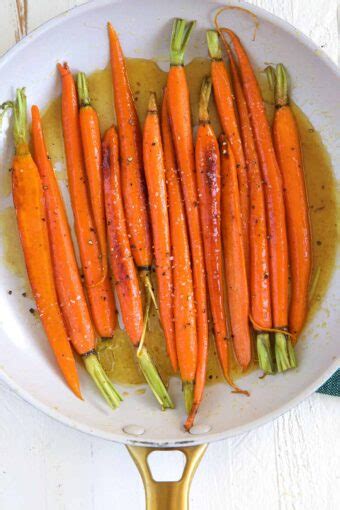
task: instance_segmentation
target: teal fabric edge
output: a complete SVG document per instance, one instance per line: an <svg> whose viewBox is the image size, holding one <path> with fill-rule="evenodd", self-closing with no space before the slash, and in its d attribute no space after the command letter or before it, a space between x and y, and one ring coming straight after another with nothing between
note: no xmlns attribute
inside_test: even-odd
<svg viewBox="0 0 340 510"><path fill-rule="evenodd" d="M319 393L325 394L333 396L340 396L340 367L333 375L333 376L324 383L317 391Z"/></svg>

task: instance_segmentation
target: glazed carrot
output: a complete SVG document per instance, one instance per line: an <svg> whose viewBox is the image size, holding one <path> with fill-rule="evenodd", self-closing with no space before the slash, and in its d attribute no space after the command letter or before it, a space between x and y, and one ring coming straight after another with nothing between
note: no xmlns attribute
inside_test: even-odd
<svg viewBox="0 0 340 510"><path fill-rule="evenodd" d="M15 147L15 153L12 166L12 185L13 197L21 243L23 249L28 276L36 304L42 324L60 369L67 383L76 396L81 398L79 381L73 353L69 341L59 306L55 287L47 227L45 219L46 214L42 187L38 170L29 151L27 135L27 103L24 89L18 89L16 93L16 100L13 106L14 110L14 124L13 131Z"/></svg>
<svg viewBox="0 0 340 510"><path fill-rule="evenodd" d="M265 200L259 161L257 153L247 105L234 58L229 48L227 47L233 86L239 117L242 138L248 173L250 197L249 239L250 257L250 271L249 286L251 315L257 331L256 340L259 365L266 373L274 373L274 366L271 353L270 336L266 330L272 328L270 286L269 252L266 221Z"/></svg>
<svg viewBox="0 0 340 510"><path fill-rule="evenodd" d="M77 80L79 107L79 121L88 189L92 213L98 239L101 251L101 262L104 271L107 275L102 284L97 288L90 291L95 302L97 296L103 303L98 305L99 313L102 309L102 316L97 322L97 330L102 337L111 337L116 326L117 320L115 301L108 274L107 248L105 218L105 211L101 165L102 160L100 131L98 115L96 111L91 104L88 89L86 77L84 73L78 73Z"/></svg>
<svg viewBox="0 0 340 510"><path fill-rule="evenodd" d="M168 102L168 108L177 160L181 181L186 213L192 258L192 266L194 285L198 347L198 352L195 391L195 400L200 401L204 388L206 370L208 342L207 295L203 246L198 206L198 201L195 178L195 166L188 84L183 66L185 49L195 23L176 18L174 22L171 40L170 63L167 86ZM228 373L223 359L220 359L224 373Z"/></svg>
<svg viewBox="0 0 340 510"><path fill-rule="evenodd" d="M96 342L96 335L93 327L76 260L68 222L64 205L53 169L51 162L48 156L44 140L39 110L37 106L32 106L32 138L34 150L34 156L40 175L45 203L49 242L51 253L54 277L60 308L66 327L67 332L73 346L77 352L83 359L87 369L102 394L112 408L117 407L122 399L115 389L102 368L95 352Z"/></svg>
<svg viewBox="0 0 340 510"><path fill-rule="evenodd" d="M228 355L227 330L227 322L223 284L223 263L221 233L221 183L219 147L217 139L209 120L208 105L211 92L211 79L206 77L202 84L199 106L199 125L197 133L195 152L196 160L196 177L199 196L199 207L202 229L206 270L210 301L210 308L212 316L216 344L220 358L224 360L223 366L229 367ZM229 373L225 373L226 379L230 378Z"/></svg>
<svg viewBox="0 0 340 510"><path fill-rule="evenodd" d="M105 134L102 145L103 157L103 164L104 194L108 236L108 244L112 270L123 321L127 332L133 344L137 350L137 360L142 371L156 398L163 408L173 407L171 399L148 353L147 348L143 345L147 321L148 309L144 321L143 316L142 301L137 274L131 251L124 211L120 177L118 139L115 128L111 127Z"/></svg>
<svg viewBox="0 0 340 510"><path fill-rule="evenodd" d="M103 183L101 169L102 154L101 153L101 139L98 115L91 102L85 73L80 72L77 76L77 84L79 108L79 121L82 143L89 193L94 220L103 258L102 263L106 257L106 239L105 210L103 188Z"/></svg>
<svg viewBox="0 0 340 510"><path fill-rule="evenodd" d="M243 245L241 216L236 164L231 147L224 134L220 136L221 154L221 180L222 186L221 190L222 232L224 252L228 302L235 355L240 365L243 369L247 368L251 360L251 340L248 321L249 313L249 299L245 260Z"/></svg>
<svg viewBox="0 0 340 510"><path fill-rule="evenodd" d="M242 228L244 240L244 250L246 261L247 274L249 275L249 207L249 187L246 164L234 101L233 93L228 73L222 58L222 52L220 47L218 33L214 30L207 30L207 37L208 47L211 60L211 75L215 100L222 130L226 135L233 151L236 163L239 187L240 197Z"/></svg>
<svg viewBox="0 0 340 510"><path fill-rule="evenodd" d="M118 143L116 139L116 133L113 127L106 132L103 142L103 163L102 167L103 173L105 202L107 223L109 250L116 291L120 305L124 324L128 334L133 344L138 347L142 335L143 327L143 309L136 270L131 253L126 227L120 187L120 182L118 156Z"/></svg>
<svg viewBox="0 0 340 510"><path fill-rule="evenodd" d="M167 350L173 370L176 372L178 368L174 330L174 321L172 297L173 289L172 280L170 234L165 175L164 158L159 119L155 94L151 92L143 132L143 157L145 174L148 192L150 213L152 229L157 282L160 317L166 341Z"/></svg>
<svg viewBox="0 0 340 510"><path fill-rule="evenodd" d="M67 165L68 181L75 224L75 228L83 271L93 320L98 333L103 337L109 337L113 335L116 319L112 291L99 240L93 215L87 184L84 160L83 156L79 121L77 93L73 77L67 64L57 64L62 80L62 123Z"/></svg>
<svg viewBox="0 0 340 510"><path fill-rule="evenodd" d="M307 195L304 178L302 153L298 128L291 108L289 104L288 89L288 80L286 71L283 65L279 64L276 68L275 102L276 106L273 127L274 144L283 179L286 211L291 278L291 291L289 313L289 331L296 336L301 332L306 318L308 307L308 292L310 280L312 262L310 225L309 220Z"/></svg>
<svg viewBox="0 0 340 510"><path fill-rule="evenodd" d="M164 152L165 173L169 206L170 233L173 261L173 275L174 297L173 301L175 328L175 337L178 362L181 378L183 382L185 401L188 413L191 407L199 406L200 400L196 400L196 396L194 392L194 405L191 406L192 398L192 388L195 378L197 363L197 343L196 320L194 301L193 280L191 266L189 241L187 232L184 205L182 199L179 179L169 119L167 104L167 91L165 89L162 106L162 133Z"/></svg>
<svg viewBox="0 0 340 510"><path fill-rule="evenodd" d="M32 115L32 137L34 158L38 168L44 192L44 197L46 208L46 214L56 286L60 305L70 338L79 355L85 354L94 349L96 345L96 336L91 321L90 316L76 262L74 251L64 205L51 162L48 156L44 140L39 110L37 106L33 106L31 111Z"/></svg>
<svg viewBox="0 0 340 510"><path fill-rule="evenodd" d="M267 223L269 238L272 319L274 328L284 330L288 324L288 249L284 200L281 176L274 149L271 133L259 87L248 57L237 35L227 28L223 28L223 33L226 32L231 38L238 59L243 88L251 120L257 150L260 162L262 177L265 182L264 188L266 201ZM282 333L275 333L276 359L280 358L288 360L286 336Z"/></svg>
<svg viewBox="0 0 340 510"><path fill-rule="evenodd" d="M150 279L150 273L152 261L152 248L151 231L147 206L147 198L143 168L143 155L141 131L136 109L131 91L122 50L118 36L112 25L108 22L108 27L110 47L110 55L114 95L114 101L118 127L121 161L121 185L124 203L124 207L132 254L145 285L157 309L157 306Z"/></svg>

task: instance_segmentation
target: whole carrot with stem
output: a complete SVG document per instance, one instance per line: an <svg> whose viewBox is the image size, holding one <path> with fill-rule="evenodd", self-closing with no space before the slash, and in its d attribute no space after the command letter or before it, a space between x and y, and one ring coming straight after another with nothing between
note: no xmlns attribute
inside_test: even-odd
<svg viewBox="0 0 340 510"><path fill-rule="evenodd" d="M223 366L229 367L227 320L225 308L225 300L223 284L223 262L221 232L221 179L219 145L213 129L210 123L208 107L211 91L211 81L210 77L205 77L202 83L199 105L199 125L197 133L195 150L197 187L199 196L199 207L202 229L206 270L210 301L210 308L212 316L215 340L220 359L223 359ZM233 385L228 371L225 376L231 385Z"/></svg>
<svg viewBox="0 0 340 510"><path fill-rule="evenodd" d="M58 64L58 68L62 81L62 123L68 175L68 181L72 207L75 223L75 228L84 278L94 324L101 337L112 337L116 321L113 295L106 264L103 255L93 214L87 182L80 130L77 93L73 77L67 64Z"/></svg>
<svg viewBox="0 0 340 510"><path fill-rule="evenodd" d="M243 241L240 202L237 175L236 162L233 153L225 135L220 135L221 159L221 180L222 184L221 193L222 227L222 236L223 240L228 303L231 324L233 343L235 354L240 365L244 370L248 367L251 360L251 340L249 328L249 297Z"/></svg>
<svg viewBox="0 0 340 510"><path fill-rule="evenodd" d="M105 134L102 145L103 155L103 166L104 192L110 260L123 321L128 334L134 346L137 350L137 360L145 378L156 398L163 408L173 408L173 403L148 353L147 348L144 344L150 306L150 301L148 301L144 320L141 293L138 278L131 251L124 211L120 177L118 139L115 128L111 127Z"/></svg>
<svg viewBox="0 0 340 510"><path fill-rule="evenodd" d="M274 328L283 331L275 333L275 344L276 360L280 365L282 359L288 367L294 364L294 359L290 363L286 336L284 332L288 324L288 249L284 201L281 175L275 153L270 129L259 87L248 56L236 34L226 27L220 30L223 37L225 32L230 36L239 64L242 84L251 120L258 155L261 167L261 172L264 183L269 241L270 265L272 317Z"/></svg>
<svg viewBox="0 0 340 510"><path fill-rule="evenodd" d="M86 76L84 72L79 72L77 76L77 86L79 109L79 122L88 187L92 211L98 237L102 253L102 265L106 264L107 251L104 198L102 172L101 171L102 156L101 147L101 139L99 121L97 113L91 103Z"/></svg>
<svg viewBox="0 0 340 510"><path fill-rule="evenodd" d="M21 243L23 250L29 280L42 324L60 369L68 385L77 397L81 398L80 386L75 361L59 306L55 285L46 220L46 214L42 187L38 169L29 151L27 129L27 102L24 89L17 89L15 103L7 102L14 110L13 132L15 148L15 154L12 165L12 185L13 197Z"/></svg>
<svg viewBox="0 0 340 510"><path fill-rule="evenodd" d="M208 48L211 59L211 75L215 100L219 117L223 132L225 133L232 148L236 163L239 187L240 197L242 228L244 240L244 250L246 261L247 274L249 275L249 216L250 212L249 199L249 187L246 164L234 100L232 88L228 72L222 58L222 53L219 41L218 33L214 30L207 30L207 36Z"/></svg>
<svg viewBox="0 0 340 510"><path fill-rule="evenodd" d="M198 384L194 386L197 364L197 338L193 283L190 255L190 248L186 224L185 211L181 192L175 152L172 137L167 104L167 92L165 88L162 105L162 116L161 121L164 152L165 173L168 198L171 243L173 260L173 279L174 293L173 304L176 348L180 373L183 384L185 402L188 414L193 409L197 409L202 398L202 392L197 395L196 389L203 384ZM185 426L187 430L191 428L194 417L191 412ZM194 385L193 401L192 398L192 389Z"/></svg>
<svg viewBox="0 0 340 510"><path fill-rule="evenodd" d="M166 341L167 350L173 370L177 372L178 366L175 339L172 296L173 292L171 261L170 233L165 175L164 158L159 119L155 93L151 92L143 132L143 153L144 167L148 192L150 213L153 237L154 255L155 259L160 317Z"/></svg>
<svg viewBox="0 0 340 510"><path fill-rule="evenodd" d="M100 129L98 116L96 111L91 104L85 73L78 73L77 78L77 83L79 107L79 120L87 182L92 213L98 239L101 251L101 262L104 271L107 275L102 284L102 289L98 288L99 298L106 302L101 306L102 310L102 317L97 326L98 331L101 336L106 337L112 336L117 323L117 317L114 296L109 279L108 270L106 233L105 218L105 211L101 165L102 161Z"/></svg>
<svg viewBox="0 0 340 510"><path fill-rule="evenodd" d="M312 265L311 236L308 209L308 202L304 177L302 152L297 124L289 102L287 70L279 63L276 67L275 92L275 103L276 107L273 125L273 133L274 145L282 176L286 211L289 256L291 276L291 292L289 310L289 330L296 338L301 331L305 322L308 309L308 294Z"/></svg>
<svg viewBox="0 0 340 510"><path fill-rule="evenodd" d="M240 128L248 172L250 200L249 235L250 261L250 272L249 285L251 318L256 332L257 353L260 367L266 373L274 373L275 369L271 353L270 337L268 330L272 327L270 285L269 251L267 235L265 200L259 161L247 106L236 63L228 46L227 48L234 93L239 116Z"/></svg>
<svg viewBox="0 0 340 510"><path fill-rule="evenodd" d="M203 245L198 206L198 199L195 178L195 165L190 106L188 85L184 68L184 58L185 50L195 23L180 19L175 19L172 32L170 54L170 66L167 83L168 108L176 155L181 181L186 213L192 258L192 270L193 274L196 315L198 350L195 390L195 400L200 401L204 388L206 371L208 344L207 295ZM224 373L228 374L228 367L224 364L224 360L220 358L221 363Z"/></svg>
<svg viewBox="0 0 340 510"><path fill-rule="evenodd" d="M147 197L143 167L143 160L142 137L139 121L130 86L125 64L123 53L118 36L111 23L108 23L108 28L110 48L110 56L114 96L114 101L117 120L121 162L121 185L124 203L124 207L132 254L145 286L157 310L157 304L153 291L150 276L152 261L152 247L151 230L147 205Z"/></svg>
<svg viewBox="0 0 340 510"><path fill-rule="evenodd" d="M51 162L46 149L38 106L32 106L32 137L34 152L34 156L39 172L42 185L46 210L46 214L49 242L51 252L54 278L60 307L68 335L74 348L82 358L87 370L105 399L112 408L117 407L122 399L106 375L97 357L95 350L97 338L92 323L76 260L70 231L64 205Z"/></svg>

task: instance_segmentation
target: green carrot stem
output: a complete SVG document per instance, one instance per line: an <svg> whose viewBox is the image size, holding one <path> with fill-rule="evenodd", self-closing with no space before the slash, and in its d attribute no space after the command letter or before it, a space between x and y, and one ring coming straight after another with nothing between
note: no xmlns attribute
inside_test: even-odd
<svg viewBox="0 0 340 510"><path fill-rule="evenodd" d="M199 122L201 123L205 123L209 122L209 114L208 107L211 93L211 89L212 85L211 79L209 76L205 76L202 82L199 103Z"/></svg>
<svg viewBox="0 0 340 510"><path fill-rule="evenodd" d="M79 72L77 76L77 86L78 94L79 106L82 107L90 106L91 102L89 94L87 81L85 73L81 72Z"/></svg>
<svg viewBox="0 0 340 510"><path fill-rule="evenodd" d="M292 343L291 338L288 338L287 343L288 354L291 367L292 368L296 368L298 364L297 361L296 355L293 344Z"/></svg>
<svg viewBox="0 0 340 510"><path fill-rule="evenodd" d="M287 72L283 64L278 64L276 67L275 102L277 107L285 106L289 103L288 90L288 77Z"/></svg>
<svg viewBox="0 0 340 510"><path fill-rule="evenodd" d="M145 346L137 351L137 358L138 362L143 374L155 397L162 407L163 410L167 408L174 408L174 405L160 376Z"/></svg>
<svg viewBox="0 0 340 510"><path fill-rule="evenodd" d="M153 303L155 309L159 317L159 311L157 302L153 287L150 276L150 271L146 270L141 270L140 275L141 278L144 284L147 294L147 296L150 296Z"/></svg>
<svg viewBox="0 0 340 510"><path fill-rule="evenodd" d="M27 98L25 92L25 88L18 88L16 92L16 98L13 104L14 119L13 124L13 132L14 142L17 154L23 154L27 152L28 139L27 120Z"/></svg>
<svg viewBox="0 0 340 510"><path fill-rule="evenodd" d="M170 65L175 66L180 66L184 64L184 56L185 52L190 36L195 24L195 21L188 21L177 17L174 21L172 30L170 50Z"/></svg>
<svg viewBox="0 0 340 510"><path fill-rule="evenodd" d="M143 321L143 328L141 337L139 345L137 349L137 358L144 345L147 329L149 323L149 319L151 304L151 298L149 292L146 297L146 304L144 316Z"/></svg>
<svg viewBox="0 0 340 510"><path fill-rule="evenodd" d="M187 414L189 414L192 408L194 395L194 383L192 382L183 382L183 389L184 397L185 407Z"/></svg>
<svg viewBox="0 0 340 510"><path fill-rule="evenodd" d="M292 368L296 368L297 364L294 349L290 340L287 340L287 336L283 333L275 333L275 355L278 372L282 372Z"/></svg>
<svg viewBox="0 0 340 510"><path fill-rule="evenodd" d="M206 34L208 47L209 54L212 59L217 60L222 60L222 52L220 44L218 32L214 30L208 30Z"/></svg>
<svg viewBox="0 0 340 510"><path fill-rule="evenodd" d="M146 301L146 307L144 317L144 324L141 339L137 351L137 360L144 376L153 393L163 409L169 408L173 408L174 406L162 380L144 344L145 340L147 327L149 320L150 309L153 292L147 292ZM151 286L151 282L149 279L148 282Z"/></svg>
<svg viewBox="0 0 340 510"><path fill-rule="evenodd" d="M315 269L311 284L310 283L309 297L308 299L310 304L312 302L318 285L321 273L321 269L318 265Z"/></svg>
<svg viewBox="0 0 340 510"><path fill-rule="evenodd" d="M9 110L14 108L14 102L12 101L6 101L0 105L0 134L2 131L2 124L5 113Z"/></svg>
<svg viewBox="0 0 340 510"><path fill-rule="evenodd" d="M121 396L115 388L106 374L95 353L91 353L91 354L83 356L83 359L86 369L92 378L104 398L112 409L117 408L122 400L123 400Z"/></svg>
<svg viewBox="0 0 340 510"><path fill-rule="evenodd" d="M276 85L276 76L275 69L271 66L267 66L264 71L265 71L269 87L270 91L274 93Z"/></svg>
<svg viewBox="0 0 340 510"><path fill-rule="evenodd" d="M257 333L256 341L257 345L257 351L259 366L266 374L271 374L275 373L275 369L274 364L271 353L270 337L268 333Z"/></svg>

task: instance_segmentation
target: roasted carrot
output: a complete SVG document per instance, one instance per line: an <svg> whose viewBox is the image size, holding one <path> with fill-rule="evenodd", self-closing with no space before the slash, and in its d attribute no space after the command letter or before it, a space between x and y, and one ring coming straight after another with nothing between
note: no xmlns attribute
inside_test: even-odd
<svg viewBox="0 0 340 510"><path fill-rule="evenodd" d="M102 253L102 264L104 265L107 254L106 239L105 212L102 175L101 168L102 157L101 150L101 139L98 115L91 103L86 76L85 73L80 72L77 76L77 85L79 108L79 121L86 173L93 216Z"/></svg>
<svg viewBox="0 0 340 510"><path fill-rule="evenodd" d="M204 246L205 263L210 301L210 307L213 323L216 344L220 358L224 360L223 367L229 367L228 355L227 330L227 320L225 308L225 299L223 285L223 262L221 232L221 182L219 145L215 133L210 123L208 107L211 90L211 79L206 77L202 84L199 106L199 125L197 133L195 152L196 160L196 176L199 199L199 207L202 229L203 242ZM225 378L230 379L229 372L225 372Z"/></svg>
<svg viewBox="0 0 340 510"><path fill-rule="evenodd" d="M137 359L145 378L159 403L165 408L174 407L171 399L148 353L144 340L148 315L148 307L144 321L143 316L142 299L136 270L131 251L125 217L120 179L118 136L113 126L105 134L102 145L103 155L103 166L104 192L108 237L108 244L112 270L123 321L127 332L133 344L137 350Z"/></svg>
<svg viewBox="0 0 340 510"><path fill-rule="evenodd" d="M226 135L233 151L236 163L239 187L241 211L242 227L244 242L244 249L247 273L249 276L249 187L246 164L238 122L237 116L231 84L228 72L222 58L222 52L220 46L218 33L214 30L207 30L207 37L208 47L211 60L211 75L215 100L222 130Z"/></svg>
<svg viewBox="0 0 340 510"><path fill-rule="evenodd" d="M79 120L82 143L88 188L92 212L98 238L101 250L103 268L107 273L107 247L105 217L105 210L101 166L102 158L100 129L98 115L91 102L85 73L78 73L77 78L77 83L79 106ZM116 327L116 314L114 297L112 290L107 292L107 317L112 329Z"/></svg>
<svg viewBox="0 0 340 510"><path fill-rule="evenodd" d="M102 394L112 408L117 407L122 399L109 380L100 364L95 351L96 343L96 335L93 327L76 260L71 236L64 205L53 169L51 161L48 156L44 139L39 110L37 106L32 106L32 137L34 152L34 158L39 171L44 195L49 242L51 253L54 277L60 308L66 327L67 332L73 346L77 352L83 359L87 369Z"/></svg>
<svg viewBox="0 0 340 510"><path fill-rule="evenodd" d="M249 298L242 232L240 201L238 185L236 163L233 153L225 135L220 135L221 159L221 191L222 231L227 289L228 302L230 317L234 350L237 359L240 365L243 369L247 368L251 360L251 340L249 328Z"/></svg>
<svg viewBox="0 0 340 510"><path fill-rule="evenodd" d="M143 133L143 154L144 168L149 199L149 204L153 238L154 255L155 259L160 318L166 341L167 350L173 369L176 373L178 366L174 330L174 321L172 297L173 291L171 259L170 233L164 163L164 158L159 119L155 94L151 91Z"/></svg>
<svg viewBox="0 0 340 510"><path fill-rule="evenodd" d="M296 337L301 331L305 321L308 309L308 292L312 265L311 238L307 196L304 178L303 163L299 133L295 118L289 103L287 73L283 65L279 64L276 68L275 97L276 108L273 125L273 132L274 144L283 180L286 211L289 256L291 276L291 291L289 311L289 330Z"/></svg>
<svg viewBox="0 0 340 510"><path fill-rule="evenodd" d="M194 285L198 347L197 367L195 380L194 399L197 403L201 400L204 389L206 371L208 344L207 295L203 245L200 224L195 176L195 166L189 95L189 91L185 71L183 66L185 50L195 22L189 22L177 18L174 22L171 40L170 59L170 66L167 84L168 108L178 166L180 174L188 227L192 260L192 266ZM224 364L224 360L219 358L225 374L228 369Z"/></svg>
<svg viewBox="0 0 340 510"><path fill-rule="evenodd" d="M229 29L223 28L221 32L229 35L238 58L242 84L251 120L258 155L260 161L262 177L264 181L268 233L269 237L270 271L272 317L274 328L285 330L288 325L288 248L286 227L285 210L282 181L278 164L275 153L270 129L259 87L253 70L247 54L242 45L237 35ZM279 364L279 358L289 361L286 337L283 332L275 334L275 342L276 359Z"/></svg>
<svg viewBox="0 0 340 510"><path fill-rule="evenodd" d="M110 56L114 96L114 101L117 120L121 162L121 185L124 203L124 207L132 254L148 292L157 308L157 304L154 295L150 278L152 259L152 247L151 230L147 205L147 197L143 167L143 160L142 137L139 121L130 86L125 64L124 57L118 36L112 25L108 22L108 28L110 47Z"/></svg>
<svg viewBox="0 0 340 510"><path fill-rule="evenodd" d="M64 141L67 165L68 181L75 224L75 228L86 287L89 299L91 313L94 324L100 336L105 337L112 337L116 320L113 296L107 269L100 244L99 236L96 230L96 226L93 215L87 182L81 139L78 109L77 93L73 77L66 62L64 65L58 64L58 69L62 79L62 120Z"/></svg>
<svg viewBox="0 0 340 510"><path fill-rule="evenodd" d="M186 224L185 212L181 192L178 172L168 113L167 100L167 91L165 89L162 106L162 132L166 181L168 198L171 242L173 261L173 276L174 296L173 303L175 327L175 338L179 369L184 389L184 394L187 411L199 405L199 401L195 400L192 406L192 387L195 379L197 364L197 342L196 319L194 301L193 280L191 267L189 242ZM192 427L189 423L188 428Z"/></svg>
<svg viewBox="0 0 340 510"><path fill-rule="evenodd" d="M29 151L27 131L27 102L24 89L17 89L14 106L14 122L13 131L15 147L15 153L12 166L12 185L13 197L19 232L29 280L42 324L61 371L67 383L76 396L81 398L80 386L75 362L58 302L54 279L50 248L49 244L43 191L38 169Z"/></svg>
<svg viewBox="0 0 340 510"><path fill-rule="evenodd" d="M250 310L256 332L257 353L260 367L266 373L274 373L274 365L271 353L270 336L266 330L272 328L270 286L269 252L267 233L265 202L260 166L249 116L249 113L235 60L228 46L227 48L234 93L238 112L244 152L246 160L249 183L250 200L249 237L250 259L250 273L249 284Z"/></svg>

